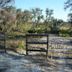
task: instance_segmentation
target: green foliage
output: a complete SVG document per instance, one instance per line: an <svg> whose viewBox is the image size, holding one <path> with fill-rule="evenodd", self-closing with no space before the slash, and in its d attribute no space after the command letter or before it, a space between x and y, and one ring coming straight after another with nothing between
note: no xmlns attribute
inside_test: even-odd
<svg viewBox="0 0 72 72"><path fill-rule="evenodd" d="M44 21L48 22L51 21L53 17L52 18L53 12L53 10L51 9L46 8L46 12L45 10L46 14L46 20Z"/></svg>
<svg viewBox="0 0 72 72"><path fill-rule="evenodd" d="M17 49L18 48L24 48L24 41L19 41Z"/></svg>
<svg viewBox="0 0 72 72"><path fill-rule="evenodd" d="M18 25L17 31L18 29L18 31L23 33L27 33L27 32L32 26L32 24L29 24L26 23Z"/></svg>
<svg viewBox="0 0 72 72"><path fill-rule="evenodd" d="M0 8L2 8L9 5L10 4L12 4L10 3L15 1L13 0L0 0Z"/></svg>
<svg viewBox="0 0 72 72"><path fill-rule="evenodd" d="M5 6L4 11L0 12L0 17L1 15L0 20L4 21L0 23L0 25L2 29L0 29L4 32L6 32L6 34L12 36L13 39L15 37L19 38L19 36L25 35L27 33L54 33L62 35L60 34L66 34L70 33L70 37L71 36L71 32L72 32L70 29L68 33L66 29L66 32L61 30L60 29L61 25L64 23L63 20L56 19L52 16L53 14L53 10L51 9L46 8L45 15L45 17L42 12L43 10L39 8L35 8L31 10L26 10L22 11L21 9L16 9L15 7L9 6L11 7L6 7ZM5 19L4 17L5 15Z"/></svg>
<svg viewBox="0 0 72 72"><path fill-rule="evenodd" d="M32 22L34 22L36 24L41 23L39 22L43 19L44 15L43 17L42 12L43 10L39 8L33 8L35 9L31 9L32 17Z"/></svg>
<svg viewBox="0 0 72 72"><path fill-rule="evenodd" d="M70 36L69 31L70 30L60 30L59 33L59 35L65 37Z"/></svg>
<svg viewBox="0 0 72 72"><path fill-rule="evenodd" d="M72 38L72 27L69 31L69 34Z"/></svg>
<svg viewBox="0 0 72 72"><path fill-rule="evenodd" d="M71 31L72 29L70 24L68 23L64 23L64 24L60 26L59 31L59 35L62 36L71 36L72 32Z"/></svg>
<svg viewBox="0 0 72 72"><path fill-rule="evenodd" d="M49 33L51 29L50 29L48 25L43 24L39 24L35 26L28 31L30 33Z"/></svg>
<svg viewBox="0 0 72 72"><path fill-rule="evenodd" d="M35 33L36 32L34 28L30 28L32 29L28 30L28 33Z"/></svg>
<svg viewBox="0 0 72 72"><path fill-rule="evenodd" d="M65 9L70 8L71 11L72 9L72 0L66 0L65 5Z"/></svg>

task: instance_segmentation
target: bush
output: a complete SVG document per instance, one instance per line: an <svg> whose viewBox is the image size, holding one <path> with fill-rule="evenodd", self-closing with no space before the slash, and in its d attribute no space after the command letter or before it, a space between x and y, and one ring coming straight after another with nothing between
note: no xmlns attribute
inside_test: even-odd
<svg viewBox="0 0 72 72"><path fill-rule="evenodd" d="M70 30L60 30L59 33L59 35L65 37L70 36L69 31Z"/></svg>
<svg viewBox="0 0 72 72"><path fill-rule="evenodd" d="M70 35L69 34L65 34L59 33L59 36L65 37L69 37Z"/></svg>
<svg viewBox="0 0 72 72"><path fill-rule="evenodd" d="M23 41L19 41L18 46L18 48L24 48L24 42Z"/></svg>
<svg viewBox="0 0 72 72"><path fill-rule="evenodd" d="M42 26L37 27L39 26L35 27L32 29L28 30L28 33L49 33L51 29L48 27L49 28Z"/></svg>
<svg viewBox="0 0 72 72"><path fill-rule="evenodd" d="M29 32L27 33L35 33L36 32L35 29L31 29L27 31Z"/></svg>
<svg viewBox="0 0 72 72"><path fill-rule="evenodd" d="M72 30L69 30L69 34L72 38Z"/></svg>

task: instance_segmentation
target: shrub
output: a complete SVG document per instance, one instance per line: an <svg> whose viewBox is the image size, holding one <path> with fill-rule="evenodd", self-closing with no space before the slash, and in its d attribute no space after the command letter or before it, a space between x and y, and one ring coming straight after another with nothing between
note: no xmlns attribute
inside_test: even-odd
<svg viewBox="0 0 72 72"><path fill-rule="evenodd" d="M24 42L23 41L19 41L18 46L18 48L24 48Z"/></svg>
<svg viewBox="0 0 72 72"><path fill-rule="evenodd" d="M31 29L27 31L29 32L27 33L35 33L36 32L35 29Z"/></svg>
<svg viewBox="0 0 72 72"><path fill-rule="evenodd" d="M59 33L59 35L65 37L70 36L69 31L70 30L60 30Z"/></svg>
<svg viewBox="0 0 72 72"><path fill-rule="evenodd" d="M69 30L69 34L72 38L72 30Z"/></svg>

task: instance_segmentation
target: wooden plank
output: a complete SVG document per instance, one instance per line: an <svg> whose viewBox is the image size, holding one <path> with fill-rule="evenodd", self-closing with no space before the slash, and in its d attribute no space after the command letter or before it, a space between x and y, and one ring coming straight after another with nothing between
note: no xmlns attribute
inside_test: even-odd
<svg viewBox="0 0 72 72"><path fill-rule="evenodd" d="M48 42L49 40L47 35L47 47L46 58L48 55L48 45L49 47Z"/></svg>
<svg viewBox="0 0 72 72"><path fill-rule="evenodd" d="M63 51L59 52L61 51L56 51L50 50L49 52L61 53L66 54L72 54L72 52L61 52Z"/></svg>
<svg viewBox="0 0 72 72"><path fill-rule="evenodd" d="M27 35L26 37L26 55L28 55L28 46L27 39Z"/></svg>
<svg viewBox="0 0 72 72"><path fill-rule="evenodd" d="M45 47L39 47L29 46L28 50L29 49L31 48L34 49L46 49L47 51L47 48Z"/></svg>
<svg viewBox="0 0 72 72"><path fill-rule="evenodd" d="M29 49L26 51L38 51L43 52L47 52L47 50L41 50L35 49L37 50L33 49Z"/></svg>
<svg viewBox="0 0 72 72"><path fill-rule="evenodd" d="M48 34L35 34L31 33L33 34L26 34L26 36L48 36Z"/></svg>
<svg viewBox="0 0 72 72"><path fill-rule="evenodd" d="M47 42L27 42L27 44L47 44Z"/></svg>

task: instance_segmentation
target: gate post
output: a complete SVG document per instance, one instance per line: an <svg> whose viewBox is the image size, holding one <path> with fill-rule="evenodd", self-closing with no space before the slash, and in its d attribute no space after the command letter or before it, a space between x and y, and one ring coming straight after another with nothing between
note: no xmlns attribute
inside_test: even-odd
<svg viewBox="0 0 72 72"><path fill-rule="evenodd" d="M26 54L27 56L28 54L28 44L27 43L28 39L27 38L28 38L26 34Z"/></svg>

